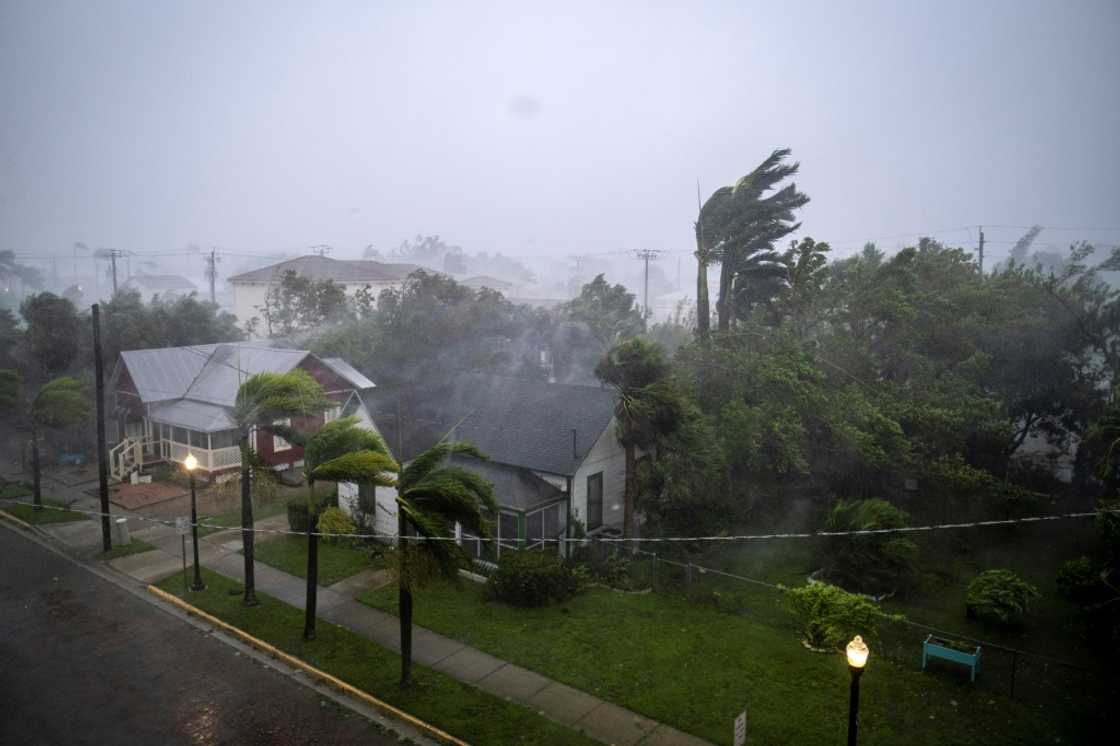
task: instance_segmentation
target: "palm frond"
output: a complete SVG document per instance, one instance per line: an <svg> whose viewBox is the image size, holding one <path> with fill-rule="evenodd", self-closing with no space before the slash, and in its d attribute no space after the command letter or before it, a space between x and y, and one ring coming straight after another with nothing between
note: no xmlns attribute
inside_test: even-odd
<svg viewBox="0 0 1120 746"><path fill-rule="evenodd" d="M441 441L416 457L402 470L400 480L402 488L406 489L420 481L426 474L438 466L448 457L452 455L462 455L471 456L483 460L487 459L486 455L467 442L452 443L445 441Z"/></svg>
<svg viewBox="0 0 1120 746"><path fill-rule="evenodd" d="M395 475L399 470L399 465L389 455L366 450L342 454L313 468L310 473L315 480L339 482L371 483L380 486L395 486L397 482Z"/></svg>

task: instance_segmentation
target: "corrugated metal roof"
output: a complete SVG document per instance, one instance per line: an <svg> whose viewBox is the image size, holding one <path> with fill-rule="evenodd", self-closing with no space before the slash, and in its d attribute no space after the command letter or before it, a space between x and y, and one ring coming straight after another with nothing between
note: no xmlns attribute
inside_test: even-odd
<svg viewBox="0 0 1120 746"><path fill-rule="evenodd" d="M217 346L210 358L182 396L185 398L233 407L240 384L248 377L262 372L285 373L294 369L309 353L304 350L282 349L246 344L223 344Z"/></svg>
<svg viewBox="0 0 1120 746"><path fill-rule="evenodd" d="M193 348L181 347L123 351L121 357L142 401L148 403L181 398L197 375L201 372L216 345L201 345Z"/></svg>
<svg viewBox="0 0 1120 746"><path fill-rule="evenodd" d="M330 358L321 358L322 362L358 389L362 390L370 388L374 388L377 385L357 370L342 358L334 357Z"/></svg>
<svg viewBox="0 0 1120 746"><path fill-rule="evenodd" d="M237 427L229 409L218 405L181 399L176 401L159 403L152 406L150 417L152 421L203 432L214 432L233 429Z"/></svg>

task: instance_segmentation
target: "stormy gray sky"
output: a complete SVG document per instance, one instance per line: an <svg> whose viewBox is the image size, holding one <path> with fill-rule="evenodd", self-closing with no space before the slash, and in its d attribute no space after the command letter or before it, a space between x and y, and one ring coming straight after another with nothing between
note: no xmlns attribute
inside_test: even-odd
<svg viewBox="0 0 1120 746"><path fill-rule="evenodd" d="M643 247L688 250L696 207L696 178L706 193L741 176L775 147L790 146L803 167L798 183L813 199L803 213L805 233L850 248L865 239L983 224L1105 228L1120 226L1120 5L1114 0L1057 2L547 3L212 2L0 0L0 247L21 252L68 253L74 241L144 251L180 249L189 242L264 252L328 243L344 254L371 243L385 250L416 233L437 233L471 251L556 255ZM1051 240L1083 238L1120 242L1120 230L1049 232ZM937 234L955 243L974 243L974 230ZM1012 240L1021 230L992 228L989 239Z"/></svg>

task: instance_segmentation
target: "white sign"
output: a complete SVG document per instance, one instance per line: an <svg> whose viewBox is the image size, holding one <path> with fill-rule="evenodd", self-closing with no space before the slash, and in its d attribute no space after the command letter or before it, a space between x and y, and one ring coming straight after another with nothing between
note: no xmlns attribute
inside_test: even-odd
<svg viewBox="0 0 1120 746"><path fill-rule="evenodd" d="M745 746L746 740L747 714L745 710L735 718L734 725L734 746Z"/></svg>
<svg viewBox="0 0 1120 746"><path fill-rule="evenodd" d="M184 536L190 533L190 529L191 525L189 519L185 517L177 517L175 521L175 527L178 535Z"/></svg>

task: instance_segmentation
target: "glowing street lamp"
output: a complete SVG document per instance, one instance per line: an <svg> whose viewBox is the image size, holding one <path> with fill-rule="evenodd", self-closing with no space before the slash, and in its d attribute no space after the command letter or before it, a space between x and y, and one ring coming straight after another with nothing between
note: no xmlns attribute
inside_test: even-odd
<svg viewBox="0 0 1120 746"><path fill-rule="evenodd" d="M857 720L859 701L859 683L860 677L866 665L869 654L869 649L858 634L846 647L846 654L851 676L848 736L848 746L856 746L857 740Z"/></svg>
<svg viewBox="0 0 1120 746"><path fill-rule="evenodd" d="M194 564L194 577L191 586L191 591L201 591L205 589L200 573L196 500L195 470L199 464L193 453L188 452L183 464L189 475L193 554Z"/></svg>

